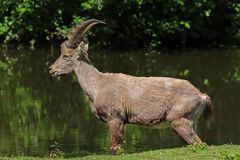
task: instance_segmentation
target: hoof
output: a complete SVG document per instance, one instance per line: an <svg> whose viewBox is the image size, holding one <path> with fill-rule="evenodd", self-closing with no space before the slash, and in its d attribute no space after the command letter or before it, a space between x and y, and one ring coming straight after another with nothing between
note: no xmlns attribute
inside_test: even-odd
<svg viewBox="0 0 240 160"><path fill-rule="evenodd" d="M111 149L109 151L111 155L116 155L117 154L117 150Z"/></svg>
<svg viewBox="0 0 240 160"><path fill-rule="evenodd" d="M111 155L115 155L119 153L118 152L120 148L120 146L116 146L114 147L110 147L109 151Z"/></svg>

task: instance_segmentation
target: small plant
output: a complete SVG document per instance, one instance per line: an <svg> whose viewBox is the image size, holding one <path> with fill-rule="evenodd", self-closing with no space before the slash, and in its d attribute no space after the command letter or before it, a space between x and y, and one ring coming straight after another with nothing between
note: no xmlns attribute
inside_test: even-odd
<svg viewBox="0 0 240 160"><path fill-rule="evenodd" d="M51 150L49 156L52 158L64 158L65 154L64 152L60 150L60 147L62 145L58 142L54 142L54 144L50 146L51 148Z"/></svg>
<svg viewBox="0 0 240 160"><path fill-rule="evenodd" d="M189 146L189 147L192 152L195 152L206 149L209 149L209 146L205 143L201 144L198 144Z"/></svg>

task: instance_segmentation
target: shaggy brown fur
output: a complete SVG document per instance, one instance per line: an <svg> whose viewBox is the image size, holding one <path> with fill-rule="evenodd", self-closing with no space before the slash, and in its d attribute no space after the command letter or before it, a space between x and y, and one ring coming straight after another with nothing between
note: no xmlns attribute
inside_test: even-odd
<svg viewBox="0 0 240 160"><path fill-rule="evenodd" d="M136 77L119 73L104 73L100 72L93 66L89 63L87 51L89 46L82 41L81 42L76 49L67 47L64 43L61 46L61 54L57 61L50 67L50 73L54 76L62 74L66 74L74 71L78 78L80 85L84 92L88 97L90 101L92 112L100 119L108 124L110 132L110 144L109 149L111 154L116 154L120 147L123 137L123 126L127 123L145 125L150 126L166 121L175 132L188 144L192 144L203 143L196 133L196 122L203 110L209 118L212 114L213 106L209 96L203 94L190 83L186 80L164 77Z"/></svg>

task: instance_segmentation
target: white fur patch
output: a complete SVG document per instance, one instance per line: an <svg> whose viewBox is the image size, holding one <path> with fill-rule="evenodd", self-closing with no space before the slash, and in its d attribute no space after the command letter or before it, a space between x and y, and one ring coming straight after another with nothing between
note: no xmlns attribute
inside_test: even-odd
<svg viewBox="0 0 240 160"><path fill-rule="evenodd" d="M172 88L173 83L171 81L167 81L164 83L165 87L165 88L170 89Z"/></svg>

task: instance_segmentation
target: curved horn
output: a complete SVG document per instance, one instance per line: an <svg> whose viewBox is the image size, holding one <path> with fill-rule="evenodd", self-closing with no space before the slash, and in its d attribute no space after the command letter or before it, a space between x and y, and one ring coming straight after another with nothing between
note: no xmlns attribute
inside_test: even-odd
<svg viewBox="0 0 240 160"><path fill-rule="evenodd" d="M78 45L82 39L85 33L93 26L99 23L102 24L106 24L105 22L98 20L94 19L90 19L88 20L83 22L79 25L77 25L76 29L73 31L69 38L65 43L68 48L72 48L75 49Z"/></svg>

